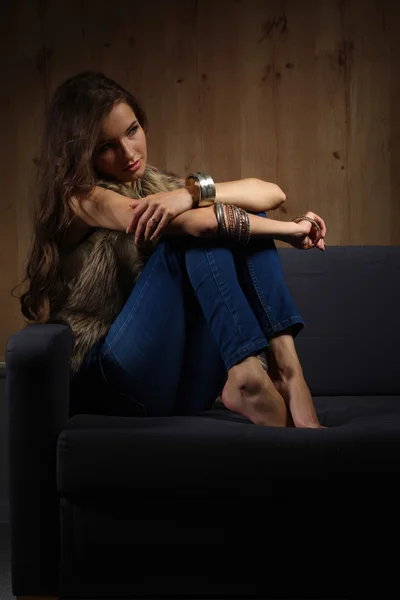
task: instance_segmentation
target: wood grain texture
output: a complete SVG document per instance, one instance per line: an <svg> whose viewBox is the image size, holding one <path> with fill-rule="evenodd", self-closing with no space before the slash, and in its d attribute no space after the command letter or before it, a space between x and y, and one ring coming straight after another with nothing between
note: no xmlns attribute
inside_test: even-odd
<svg viewBox="0 0 400 600"><path fill-rule="evenodd" d="M1 212L0 229L1 242L0 247L0 308L1 312L0 329L1 355L0 360L4 360L6 343L11 334L22 327L24 323L19 307L19 301L11 296L11 289L24 277L24 269L31 237L33 206L33 184L35 172L35 160L41 133L45 102L44 91L46 84L44 64L46 60L43 50L43 41L37 4L22 0L18 3L8 3L2 6L1 23L6 26L0 33L0 51L3 83L0 87L0 106L2 138L0 163L1 167L2 192L0 196L0 208Z"/></svg>
<svg viewBox="0 0 400 600"><path fill-rule="evenodd" d="M150 162L183 175L192 169L210 172L218 182L253 176L278 183L287 195L287 202L269 216L287 221L311 209L323 217L328 227L326 245L398 245L400 241L400 3L389 0L245 0L177 0L173 2L117 0L113 2L81 0L19 0L1 3L0 59L6 85L1 85L0 100L2 140L0 164L2 179L0 234L1 361L9 336L23 325L18 301L10 296L10 289L22 278L31 235L35 167L46 108L56 87L68 77L85 70L99 70L126 86L143 104L149 119L148 141Z"/></svg>
<svg viewBox="0 0 400 600"><path fill-rule="evenodd" d="M400 231L400 113L400 4L387 1L384 6L382 27L387 35L389 50L390 82L390 97L388 137L388 160L390 167L389 187L390 191L389 199L382 199L381 205L385 213L379 212L380 217L390 221L390 238L384 245L395 245L399 243Z"/></svg>

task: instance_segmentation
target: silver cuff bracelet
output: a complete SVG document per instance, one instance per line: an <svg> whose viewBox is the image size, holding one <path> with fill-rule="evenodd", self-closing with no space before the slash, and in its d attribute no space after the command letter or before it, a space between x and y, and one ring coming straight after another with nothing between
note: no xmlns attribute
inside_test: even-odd
<svg viewBox="0 0 400 600"><path fill-rule="evenodd" d="M214 203L216 195L216 191L215 184L213 180L209 175L199 172L195 172L188 175L185 180L185 187L192 185L196 185L196 181L200 188L200 196L198 201L194 207L201 206L208 206Z"/></svg>

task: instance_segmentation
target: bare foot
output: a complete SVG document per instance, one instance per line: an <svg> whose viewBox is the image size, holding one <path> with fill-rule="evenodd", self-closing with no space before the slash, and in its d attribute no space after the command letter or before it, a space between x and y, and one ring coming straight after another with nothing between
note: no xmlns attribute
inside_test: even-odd
<svg viewBox="0 0 400 600"><path fill-rule="evenodd" d="M281 427L288 426L288 413L285 402L256 357L249 357L230 369L227 381L221 395L222 402L228 409L244 416L257 425Z"/></svg>
<svg viewBox="0 0 400 600"><path fill-rule="evenodd" d="M281 380L272 380L277 390L283 397L293 419L295 427L302 428L323 428L319 421L315 410L310 391L303 377L301 376L287 381Z"/></svg>
<svg viewBox="0 0 400 600"><path fill-rule="evenodd" d="M279 370L271 348L266 349L266 355L268 363L268 373L273 384L284 399L293 420L294 426L300 428L326 428L319 423L311 394L301 370L296 370L287 377Z"/></svg>

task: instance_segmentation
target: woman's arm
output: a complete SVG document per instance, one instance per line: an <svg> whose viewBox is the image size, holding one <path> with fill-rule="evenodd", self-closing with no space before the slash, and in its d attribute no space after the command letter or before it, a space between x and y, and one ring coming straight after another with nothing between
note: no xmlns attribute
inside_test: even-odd
<svg viewBox="0 0 400 600"><path fill-rule="evenodd" d="M130 205L132 199L115 192L97 186L93 193L85 198L71 198L70 205L76 215L89 226L105 228L120 231L126 231L132 220L132 209ZM214 206L191 209L180 214L168 223L162 234L191 235L195 237L219 237L218 226ZM278 239L297 230L300 226L292 222L286 222L268 219L249 214L252 237L271 237ZM263 212L260 208L259 212Z"/></svg>
<svg viewBox="0 0 400 600"><path fill-rule="evenodd" d="M191 235L197 237L217 238L221 236L218 230L218 224L214 206L210 206L199 209L193 209L183 213L174 218L164 229L163 234L184 235ZM287 242L287 238L302 231L301 225L290 221L288 222L262 217L249 213L249 217L251 233L251 238L271 238Z"/></svg>
<svg viewBox="0 0 400 600"><path fill-rule="evenodd" d="M192 208L195 200L198 200L199 192L199 186L191 185L176 190L149 195L140 200L133 200L131 204L133 211L131 224L126 233L135 231L135 238L137 242L143 237L147 239L155 239L164 233L166 225L178 216ZM283 203L286 197L282 190L277 185L254 178L250 178L242 180L215 184L216 192L216 201L222 204L232 204L251 213L263 212L276 209ZM156 221L155 230L152 218ZM201 204L199 210L205 208ZM183 185L185 180L180 180Z"/></svg>
<svg viewBox="0 0 400 600"><path fill-rule="evenodd" d="M255 178L247 178L241 180L218 183L215 184L216 190L216 201L226 204L233 204L249 212L257 213L278 209L286 199L286 196L279 186L274 183ZM184 179L180 180L184 183Z"/></svg>
<svg viewBox="0 0 400 600"><path fill-rule="evenodd" d="M278 185L255 178L249 178L241 180L221 183L216 183L216 201L226 204L233 204L249 212L255 213L268 211L278 209L286 199L286 196Z"/></svg>
<svg viewBox="0 0 400 600"><path fill-rule="evenodd" d="M326 234L326 227L324 221L312 211L307 211L306 216L310 217L318 223L321 229L321 239L316 243L318 236L316 229L306 219L297 223L290 221L281 221L263 217L248 213L250 227L251 239L258 238L270 238L282 241L289 244L298 249L307 249L316 246L321 252L325 250L324 238ZM163 233L170 234L187 234L202 237L215 238L221 235L218 230L218 223L214 205L200 209L193 209L179 215L166 226Z"/></svg>

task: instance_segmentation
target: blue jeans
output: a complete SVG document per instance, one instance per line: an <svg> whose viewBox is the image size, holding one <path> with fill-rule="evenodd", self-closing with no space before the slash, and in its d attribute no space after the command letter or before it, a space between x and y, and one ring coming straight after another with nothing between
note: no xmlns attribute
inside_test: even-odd
<svg viewBox="0 0 400 600"><path fill-rule="evenodd" d="M209 409L221 393L227 378L227 371L244 358L258 354L268 347L268 340L278 332L289 329L294 338L302 330L304 323L285 284L275 243L272 239L251 240L245 248L231 241L181 236L163 236L151 256L120 313L112 324L105 339L97 343L87 355L83 369L98 369L106 383L128 402L132 402L142 416L157 416L194 414Z"/></svg>

